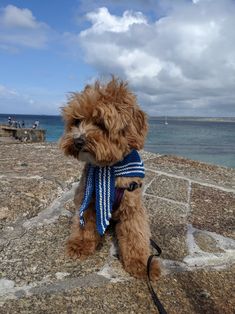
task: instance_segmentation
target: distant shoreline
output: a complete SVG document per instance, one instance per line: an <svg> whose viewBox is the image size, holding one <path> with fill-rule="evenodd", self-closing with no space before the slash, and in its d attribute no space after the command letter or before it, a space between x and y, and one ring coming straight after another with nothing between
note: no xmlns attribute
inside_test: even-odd
<svg viewBox="0 0 235 314"><path fill-rule="evenodd" d="M167 120L189 121L208 122L224 122L235 123L235 117L200 117L184 116L164 116L160 115L162 116L147 116L152 120L165 120L166 117L167 117ZM36 114L21 114L13 113L15 114L7 113L0 113L0 115L5 116L19 116L38 117L61 117L61 115L56 115Z"/></svg>
<svg viewBox="0 0 235 314"><path fill-rule="evenodd" d="M211 117L176 117L171 116L167 117L168 122L169 121L173 120L182 121L207 122L222 122L235 123L235 117L217 117L219 118ZM149 119L152 120L164 120L165 118L166 117L160 116L157 117L153 116L149 116Z"/></svg>

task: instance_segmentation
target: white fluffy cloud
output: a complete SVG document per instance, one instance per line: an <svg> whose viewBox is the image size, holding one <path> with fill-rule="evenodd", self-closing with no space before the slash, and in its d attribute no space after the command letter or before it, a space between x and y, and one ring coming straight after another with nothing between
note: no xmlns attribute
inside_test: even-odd
<svg viewBox="0 0 235 314"><path fill-rule="evenodd" d="M29 9L21 9L12 5L9 5L2 9L1 24L5 26L6 27L11 27L9 28L15 27L32 28L36 28L39 26L35 18L32 13Z"/></svg>
<svg viewBox="0 0 235 314"><path fill-rule="evenodd" d="M17 7L13 5L9 5L4 8L0 8L0 48L11 51L18 51L16 50L23 47L38 48L42 48L46 46L48 39L48 34L49 27L44 23L37 21L29 9L22 9Z"/></svg>
<svg viewBox="0 0 235 314"><path fill-rule="evenodd" d="M122 16L117 16L110 13L107 8L101 8L86 15L91 25L80 33L78 39L80 44L83 48L86 60L90 64L95 67L99 74L117 74L128 80L138 96L141 103L150 114L186 115L235 115L235 98L234 94L235 78L235 5L233 1L225 0L196 0L192 2L181 2L180 6L175 6L163 17L151 22L140 12L125 11Z"/></svg>
<svg viewBox="0 0 235 314"><path fill-rule="evenodd" d="M81 32L81 36L85 36L89 34L90 33L96 33L101 34L106 31L109 30L110 32L117 33L128 31L129 27L134 24L147 24L147 20L146 19L141 12L133 12L125 11L122 17L115 16L110 14L107 8L103 7L104 8L100 8L97 12L91 12L87 14L87 19L91 21L92 25L90 29Z"/></svg>

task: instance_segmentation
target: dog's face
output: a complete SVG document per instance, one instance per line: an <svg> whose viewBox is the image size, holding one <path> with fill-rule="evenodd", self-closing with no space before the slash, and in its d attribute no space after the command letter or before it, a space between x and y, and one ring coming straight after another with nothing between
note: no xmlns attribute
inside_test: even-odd
<svg viewBox="0 0 235 314"><path fill-rule="evenodd" d="M147 127L146 116L140 109L136 102L136 98L128 89L127 84L113 78L107 85L101 85L98 81L92 86L88 86L80 93L74 93L70 98L67 106L63 107L63 117L65 121L65 132L61 140L60 145L66 155L70 155L80 160L85 161L100 166L104 166L111 165L121 160L133 149L142 149L147 131Z"/></svg>

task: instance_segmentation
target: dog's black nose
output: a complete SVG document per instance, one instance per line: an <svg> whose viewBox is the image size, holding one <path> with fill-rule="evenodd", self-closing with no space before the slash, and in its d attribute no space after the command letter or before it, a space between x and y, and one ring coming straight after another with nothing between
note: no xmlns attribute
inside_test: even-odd
<svg viewBox="0 0 235 314"><path fill-rule="evenodd" d="M81 137L74 138L74 144L76 148L80 149L84 146L85 142L85 140L84 136L79 136Z"/></svg>

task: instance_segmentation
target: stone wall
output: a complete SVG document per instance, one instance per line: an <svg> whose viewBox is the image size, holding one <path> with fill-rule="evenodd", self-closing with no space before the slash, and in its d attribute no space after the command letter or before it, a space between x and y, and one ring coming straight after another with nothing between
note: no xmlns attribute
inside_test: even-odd
<svg viewBox="0 0 235 314"><path fill-rule="evenodd" d="M44 142L45 140L46 131L42 129L22 128L15 128L4 125L0 125L0 139L1 141L1 137L7 138L13 138L22 142Z"/></svg>
<svg viewBox="0 0 235 314"><path fill-rule="evenodd" d="M0 313L139 313L156 313L145 282L131 278L124 270L117 256L117 249L112 232L107 234L100 249L86 261L72 260L66 256L64 249L74 211L73 196L78 183L83 165L76 160L64 157L55 144L45 144L0 145L0 270ZM234 232L235 192L235 170L210 165L172 156L164 156L142 152L146 168L146 177L144 191L144 201L149 213L152 235L163 251L161 261L163 272L161 278L155 286L162 302L169 313L201 314L208 313L233 313L235 305L232 293L234 286L235 236Z"/></svg>

